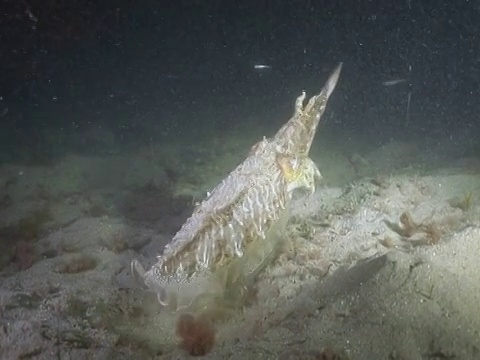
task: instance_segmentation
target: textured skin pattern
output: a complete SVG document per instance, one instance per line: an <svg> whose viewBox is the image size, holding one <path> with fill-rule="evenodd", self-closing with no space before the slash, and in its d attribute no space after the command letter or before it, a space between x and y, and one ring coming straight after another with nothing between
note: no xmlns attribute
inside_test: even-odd
<svg viewBox="0 0 480 360"><path fill-rule="evenodd" d="M271 235L270 231L278 222L284 213L294 190L301 187L314 191L316 179L321 177L318 169L308 155L319 120L325 109L327 101L337 82L341 67L340 65L330 78L320 94L311 98L307 105L303 107L305 92L297 99L295 113L272 139L264 139L253 147L249 156L220 183L196 209L158 258L158 262L149 270L145 272L142 266L136 261L132 261L132 270L149 289L157 293L159 301L164 305L171 305L174 301L174 308L191 305L197 298L207 294L222 294L229 286L228 279L232 279L232 264L236 264L234 276L243 276L242 272L254 272L256 267L262 266L268 253L273 251L278 236ZM248 269L238 269L238 260L249 255ZM255 251L262 254L256 260Z"/></svg>

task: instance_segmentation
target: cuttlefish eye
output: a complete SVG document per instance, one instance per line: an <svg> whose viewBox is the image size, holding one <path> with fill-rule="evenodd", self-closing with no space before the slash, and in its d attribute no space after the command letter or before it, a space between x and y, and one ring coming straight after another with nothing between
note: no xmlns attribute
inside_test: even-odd
<svg viewBox="0 0 480 360"><path fill-rule="evenodd" d="M291 168L294 170L298 169L299 165L299 161L297 157L293 157L295 158L291 158L289 162Z"/></svg>

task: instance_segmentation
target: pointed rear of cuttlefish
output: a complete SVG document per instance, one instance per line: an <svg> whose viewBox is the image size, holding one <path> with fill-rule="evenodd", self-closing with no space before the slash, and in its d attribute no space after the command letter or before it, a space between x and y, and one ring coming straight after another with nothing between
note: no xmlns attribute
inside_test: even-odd
<svg viewBox="0 0 480 360"><path fill-rule="evenodd" d="M304 91L297 99L295 106L295 112L293 116L277 133L274 138L275 142L282 147L285 153L298 156L303 155L307 156L309 152L320 120L326 108L328 100L335 88L339 78L342 67L341 62L330 76L320 93L310 99L305 107L303 106L306 95Z"/></svg>

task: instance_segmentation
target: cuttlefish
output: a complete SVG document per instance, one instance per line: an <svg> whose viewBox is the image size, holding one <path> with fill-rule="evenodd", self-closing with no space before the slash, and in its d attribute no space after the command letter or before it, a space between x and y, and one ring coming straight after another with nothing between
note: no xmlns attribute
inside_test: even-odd
<svg viewBox="0 0 480 360"><path fill-rule="evenodd" d="M136 259L131 262L132 273L147 289L156 293L160 304L173 310L186 309L204 309L223 302L239 304L256 276L274 257L284 236L282 232L288 217L288 206L295 189L304 188L313 193L316 181L322 178L319 169L308 155L319 123L338 81L342 66L340 63L329 77L319 94L315 95L305 104L306 92L302 93L296 100L294 114L272 138L265 138L253 146L247 158L240 164L219 184L206 197L194 210L192 214L157 258L157 262L147 271Z"/></svg>

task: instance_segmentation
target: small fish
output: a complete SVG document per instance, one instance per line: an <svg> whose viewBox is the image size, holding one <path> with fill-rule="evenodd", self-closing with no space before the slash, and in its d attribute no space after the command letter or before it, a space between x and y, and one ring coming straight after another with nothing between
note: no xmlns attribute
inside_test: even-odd
<svg viewBox="0 0 480 360"><path fill-rule="evenodd" d="M259 70L271 69L272 67L270 65L262 64L255 64L254 67L254 69Z"/></svg>
<svg viewBox="0 0 480 360"><path fill-rule="evenodd" d="M404 79L398 79L390 80L382 82L383 85L386 86L394 86L402 83L407 82L407 79L403 78Z"/></svg>

